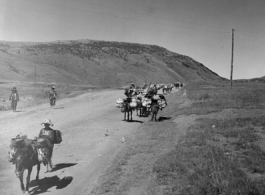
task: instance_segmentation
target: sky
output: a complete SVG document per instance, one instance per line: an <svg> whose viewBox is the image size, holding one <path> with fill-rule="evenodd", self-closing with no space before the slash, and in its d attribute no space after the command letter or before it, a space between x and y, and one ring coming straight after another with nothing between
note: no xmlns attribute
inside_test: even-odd
<svg viewBox="0 0 265 195"><path fill-rule="evenodd" d="M125 42L158 45L176 53L188 56L201 63L222 77L230 79L231 67L232 45L232 29L235 29L234 38L233 79L245 79L265 76L265 0L0 0L0 40L5 41L34 42L46 42L60 40L71 40L86 39Z"/></svg>

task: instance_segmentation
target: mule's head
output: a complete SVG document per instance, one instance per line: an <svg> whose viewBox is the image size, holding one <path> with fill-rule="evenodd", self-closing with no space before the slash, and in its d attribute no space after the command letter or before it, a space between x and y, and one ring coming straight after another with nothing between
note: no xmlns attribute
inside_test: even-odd
<svg viewBox="0 0 265 195"><path fill-rule="evenodd" d="M29 150L28 152L28 148L25 148L20 150L16 153L14 161L15 163L15 173L18 178L20 178L22 175L27 166L28 166L31 159L31 156Z"/></svg>
<svg viewBox="0 0 265 195"><path fill-rule="evenodd" d="M11 147L8 153L8 158L9 162L14 162L15 156L18 150L17 148L13 147L12 149Z"/></svg>

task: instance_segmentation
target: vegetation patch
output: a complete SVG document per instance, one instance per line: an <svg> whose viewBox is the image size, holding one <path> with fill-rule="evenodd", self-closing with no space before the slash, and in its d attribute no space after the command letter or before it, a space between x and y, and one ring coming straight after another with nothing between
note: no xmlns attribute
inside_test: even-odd
<svg viewBox="0 0 265 195"><path fill-rule="evenodd" d="M219 112L227 108L242 109L240 108L249 109L265 109L265 91L264 84L256 83L245 83L235 84L235 85L232 91L230 87L227 83L216 83L214 88L205 88L205 83L201 82L197 83L192 83L187 86L187 98L193 102L190 107L185 107L179 110L178 109L178 114L186 115L195 114L200 115L204 115L215 112Z"/></svg>
<svg viewBox="0 0 265 195"><path fill-rule="evenodd" d="M254 110L258 110L263 109L265 100L263 88L255 86L251 84L247 86L239 84L232 90L227 87L217 85L213 88L190 87L187 93L189 99L193 102L190 106L181 108L177 112L178 115L187 114L185 115L196 114L201 116L196 120L196 125L192 125L187 129L186 134L179 139L175 148L158 159L153 167L153 172L157 185L163 189L161 194L173 195L191 195L195 194L202 195L208 194L214 195L225 194L229 195L238 194L265 194L265 179L264 175L265 169L265 152L255 143L263 138L259 135L264 134L265 116L262 114L255 114ZM223 109L232 109L237 112L228 115L222 114ZM245 113L240 115L240 110Z"/></svg>

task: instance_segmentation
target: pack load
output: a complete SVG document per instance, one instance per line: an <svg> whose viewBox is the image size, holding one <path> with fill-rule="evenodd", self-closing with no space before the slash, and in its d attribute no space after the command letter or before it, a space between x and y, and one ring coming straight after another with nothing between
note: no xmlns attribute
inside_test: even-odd
<svg viewBox="0 0 265 195"><path fill-rule="evenodd" d="M161 99L159 95L154 95L153 98L155 100L160 100Z"/></svg>
<svg viewBox="0 0 265 195"><path fill-rule="evenodd" d="M161 108L165 108L167 106L166 101L165 99L160 99L157 101L160 108L161 110Z"/></svg>
<svg viewBox="0 0 265 195"><path fill-rule="evenodd" d="M50 152L49 148L45 147L41 147L37 148L38 159L40 163L41 162L45 165L47 164L50 157Z"/></svg>
<svg viewBox="0 0 265 195"><path fill-rule="evenodd" d="M17 137L11 139L11 142L8 153L8 161L14 163L14 159L16 154L19 148L20 149L24 147L25 147L26 141L28 141L27 135L22 135L20 132L20 134L16 136Z"/></svg>
<svg viewBox="0 0 265 195"><path fill-rule="evenodd" d="M51 150L52 144L49 139L45 138L42 138L38 137L34 143L34 146L36 149L39 162L43 163L45 165L47 164L49 159L51 156Z"/></svg>
<svg viewBox="0 0 265 195"><path fill-rule="evenodd" d="M62 141L62 134L60 130L54 130L55 135L54 136L54 144L60 144Z"/></svg>
<svg viewBox="0 0 265 195"><path fill-rule="evenodd" d="M135 98L131 98L131 102L129 103L130 107L134 108L137 107L137 99Z"/></svg>
<svg viewBox="0 0 265 195"><path fill-rule="evenodd" d="M116 101L115 106L118 108L122 108L124 101L122 98L120 98Z"/></svg>
<svg viewBox="0 0 265 195"><path fill-rule="evenodd" d="M148 108L151 107L151 99L147 98L143 98L142 100L142 104L143 106Z"/></svg>

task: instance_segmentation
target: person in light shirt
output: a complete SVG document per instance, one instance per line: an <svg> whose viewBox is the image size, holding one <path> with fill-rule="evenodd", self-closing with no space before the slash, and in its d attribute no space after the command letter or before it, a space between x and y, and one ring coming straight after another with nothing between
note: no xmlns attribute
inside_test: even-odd
<svg viewBox="0 0 265 195"><path fill-rule="evenodd" d="M16 88L17 87L13 87L12 91L11 89L12 92L10 96L9 100L11 100L11 107L14 113L15 111L16 113L17 104L19 100L19 97L18 92Z"/></svg>

